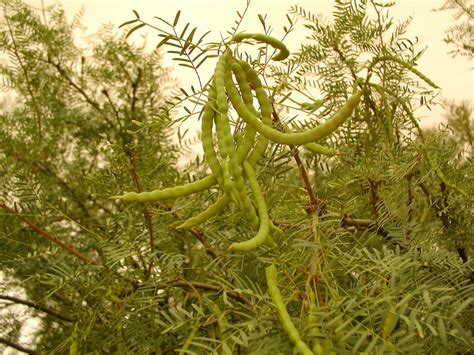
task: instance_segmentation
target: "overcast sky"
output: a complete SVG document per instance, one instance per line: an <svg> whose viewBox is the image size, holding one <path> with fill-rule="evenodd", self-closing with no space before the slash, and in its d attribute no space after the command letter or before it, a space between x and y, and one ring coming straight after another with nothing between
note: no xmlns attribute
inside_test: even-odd
<svg viewBox="0 0 474 355"><path fill-rule="evenodd" d="M242 11L245 7L246 0L66 0L29 0L25 2L40 8L42 1L47 5L61 3L70 19L84 6L85 12L82 22L88 27L88 33L94 33L103 23L111 23L116 26L127 20L133 19L132 9L136 10L144 20L158 24L152 16L158 16L172 21L177 11L181 10L181 21L190 22L192 26L197 26L201 33L212 29L213 39L218 40L221 34L230 28L236 18L236 10ZM445 29L453 24L452 11L433 12L432 10L442 5L445 0L398 0L390 10L391 16L400 21L413 17L408 36L410 38L418 37L423 45L429 46L419 63L418 68L442 88L442 98L452 100L466 99L472 101L474 97L474 72L468 69L473 66L463 57L452 58L448 53L450 48L442 41ZM301 1L271 0L252 0L246 19L241 29L253 32L262 31L256 14L267 15L268 23L273 27L276 38L282 34L282 26L286 24L285 16L290 6L296 4L314 13L321 13L327 17L330 17L334 1L325 0ZM440 121L443 112L442 108L436 108L431 112L424 110L416 113L421 116L423 125L432 124ZM175 74L186 88L196 79L184 68L176 66ZM303 33L302 29L300 33L292 34L289 41L285 42L291 50L297 50ZM148 41L157 43L156 34L153 30L142 28L139 33L148 33ZM137 38L139 34L131 36Z"/></svg>

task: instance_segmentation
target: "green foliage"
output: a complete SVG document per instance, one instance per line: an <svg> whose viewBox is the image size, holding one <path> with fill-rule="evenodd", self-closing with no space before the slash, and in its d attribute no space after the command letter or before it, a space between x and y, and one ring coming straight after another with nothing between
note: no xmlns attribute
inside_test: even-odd
<svg viewBox="0 0 474 355"><path fill-rule="evenodd" d="M446 129L421 130L415 113L418 106L434 105L437 93L416 63L423 51L406 34L409 21L396 24L387 11L390 6L368 1L336 0L332 20L325 21L297 6L290 8L284 37L302 20L310 41L279 64L268 63L274 53L264 46L253 53L249 45L229 45L235 57L244 58L257 72L274 108L273 123L275 129L307 130L323 123L346 102L356 84L364 94L349 121L320 143L339 152L331 157L272 142L255 167L256 179L251 187L260 186L273 228L270 233L278 248L263 247L246 253L228 253L229 245L251 239L256 234L246 214L230 201L206 222L189 229L175 228L184 220L199 213L223 195L211 187L193 195L143 204L116 202L108 198L126 191L141 192L181 185L204 177L208 166L198 159L179 171L175 166L184 147L172 143L173 132L179 129L178 141L184 141L179 124L184 121L196 122L206 102L208 78L201 77L201 65L212 64L243 25L249 3L223 41L211 42L207 33L182 22L185 12L178 11L172 22L158 17L158 26L144 22L136 11L120 38L106 31L88 54L75 46L72 34L80 20L68 24L60 7L49 8L42 17L20 1L4 2L1 42L9 62L0 66L3 81L17 103L0 115L0 206L1 270L5 278L0 297L5 306L21 304L42 317L30 347L44 353L230 353L285 354L304 348L295 334L315 353L469 353L472 349L474 272L472 268L473 239L472 120L468 106L452 107ZM178 63L196 73L197 86L173 91L169 70L163 66L161 51L168 51ZM124 39L148 28L158 31L162 39L152 53L131 45ZM18 348L22 324L11 314L5 318L0 342ZM229 117L235 141L245 132L240 118L231 109ZM267 285L265 271L270 264L278 269L277 281ZM322 98L309 112L294 103ZM276 37L260 15L264 34Z"/></svg>
<svg viewBox="0 0 474 355"><path fill-rule="evenodd" d="M474 27L472 22L474 18L474 6L469 0L445 0L445 3L437 11L455 10L452 17L458 22L446 29L446 36L443 40L455 48L450 53L455 56L460 55L473 58L474 54L474 46L473 42Z"/></svg>

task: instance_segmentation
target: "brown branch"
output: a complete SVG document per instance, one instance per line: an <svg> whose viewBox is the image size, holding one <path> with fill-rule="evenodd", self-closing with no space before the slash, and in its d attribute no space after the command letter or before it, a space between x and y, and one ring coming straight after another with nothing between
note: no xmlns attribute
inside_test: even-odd
<svg viewBox="0 0 474 355"><path fill-rule="evenodd" d="M31 354L40 354L40 353L36 351L25 347L7 339L2 337L0 337L0 343L4 344L17 350L24 353Z"/></svg>
<svg viewBox="0 0 474 355"><path fill-rule="evenodd" d="M420 181L419 185L430 203L436 211L436 214L441 221L446 232L449 232L449 228L454 228L460 224L454 215L452 209L448 206L447 201L447 192L446 185L443 183L440 184L440 189L445 201L442 202L438 199L434 200L428 188L425 183L421 182ZM456 250L463 263L467 263L469 260L465 246L458 243L454 240L456 246ZM432 203L430 202L435 201Z"/></svg>
<svg viewBox="0 0 474 355"><path fill-rule="evenodd" d="M117 123L119 127L119 131L121 131L123 130L123 126L121 121L120 118L119 112L117 109L110 96L107 89L105 87L102 91L102 92L106 97L115 115Z"/></svg>
<svg viewBox="0 0 474 355"><path fill-rule="evenodd" d="M187 288L203 289L205 290L212 291L220 293L224 292L230 297L247 306L252 306L252 304L244 295L239 292L230 290L226 290L219 286L197 282L192 282L184 280L174 280L176 281L171 281L157 285L157 290L164 289L168 287Z"/></svg>
<svg viewBox="0 0 474 355"><path fill-rule="evenodd" d="M0 295L0 299L5 300L7 300L15 303L16 304L20 304L28 306L41 311L61 320L68 322L74 322L77 320L75 319L70 317L62 314L57 311L27 300L20 299L16 297L4 295Z"/></svg>
<svg viewBox="0 0 474 355"><path fill-rule="evenodd" d="M202 231L195 228L190 228L192 229L187 230L200 241L206 249L206 253L216 259L218 258L219 254L216 249L214 249L204 237L203 233Z"/></svg>
<svg viewBox="0 0 474 355"><path fill-rule="evenodd" d="M414 198L412 186L412 179L414 174L415 173L411 172L406 177L408 181L408 189L407 193L408 193L407 199L407 203L408 213L407 220L408 224L412 221L413 217L414 210L413 207L413 200Z"/></svg>
<svg viewBox="0 0 474 355"><path fill-rule="evenodd" d="M350 217L346 215L341 219L341 227L351 232L368 230L373 232L385 238L389 237L388 236L388 232L375 221L370 219L358 219Z"/></svg>
<svg viewBox="0 0 474 355"><path fill-rule="evenodd" d="M379 209L377 206L379 200L377 192L379 183L381 182L372 179L368 176L368 181L370 188L370 194L369 201L371 205L373 210L374 216L377 220L379 213Z"/></svg>
<svg viewBox="0 0 474 355"><path fill-rule="evenodd" d="M0 203L0 207L4 209L11 214L14 215L33 229L51 241L67 251L72 254L89 264L96 265L100 265L97 261L89 258L77 251L76 249L62 241L56 237L50 234L38 226L21 215L16 211L10 208L2 203Z"/></svg>
<svg viewBox="0 0 474 355"><path fill-rule="evenodd" d="M318 214L321 215L324 211L324 202L316 197L316 195L312 187L305 167L299 155L299 152L297 148L293 146L290 146L293 158L294 158L297 165L304 184L304 187L308 194L310 200L310 204L305 208L306 214L311 215L314 211L319 210ZM272 102L273 111L272 109L273 123L280 123L281 121Z"/></svg>
<svg viewBox="0 0 474 355"><path fill-rule="evenodd" d="M135 114L136 104L138 100L137 95L137 90L141 79L142 73L141 69L139 67L138 69L138 73L137 77L132 83L132 98L131 107L132 119L135 119Z"/></svg>
<svg viewBox="0 0 474 355"><path fill-rule="evenodd" d="M54 66L62 77L78 92L82 95L86 102L99 112L109 126L113 128L114 126L113 122L108 119L107 115L103 111L99 104L95 101L78 85L73 81L59 63L55 63L48 59L48 63Z"/></svg>

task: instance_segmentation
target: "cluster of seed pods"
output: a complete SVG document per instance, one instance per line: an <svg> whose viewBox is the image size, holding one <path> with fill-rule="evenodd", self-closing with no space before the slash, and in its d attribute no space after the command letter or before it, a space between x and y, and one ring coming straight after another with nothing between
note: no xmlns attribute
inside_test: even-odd
<svg viewBox="0 0 474 355"><path fill-rule="evenodd" d="M361 91L356 91L338 111L323 124L309 130L298 132L280 131L272 127L272 118L273 106L255 70L247 62L234 58L228 49L220 56L215 69L213 79L208 88L208 99L202 114L202 130L201 137L204 156L211 170L211 175L192 183L165 189L139 193L132 192L112 198L128 202L151 202L163 199L176 198L199 192L218 184L223 193L221 197L202 212L179 225L178 229L190 228L202 223L218 213L232 200L246 214L252 226L259 230L252 239L231 244L228 251L248 251L256 249L262 245L275 246L269 231L274 228L268 215L265 201L254 172L254 166L265 151L269 141L294 146L304 145L313 152L329 155L336 154L332 149L320 146L314 142L329 135L348 119L361 99ZM277 39L263 34L241 33L231 38L227 45L247 39L252 39L266 43L279 50L272 60L285 60L290 53L285 45ZM229 119L229 102L246 125L243 137L237 141L232 134ZM247 180L253 197L248 196L245 186ZM217 139L217 148L214 144L214 127ZM254 97L258 103L259 111L254 107Z"/></svg>
<svg viewBox="0 0 474 355"><path fill-rule="evenodd" d="M185 196L208 189L217 184L222 192L221 197L196 216L191 217L176 228L181 229L191 228L204 222L221 211L229 202L233 202L245 213L253 227L258 230L253 238L231 244L228 250L244 252L254 250L265 244L270 247L276 246L270 235L271 228L276 229L269 217L265 200L255 174L254 167L267 148L269 141L294 146L304 146L313 152L328 155L334 155L335 151L314 143L331 134L350 117L361 98L361 91L356 91L338 111L323 124L309 130L298 132L290 132L287 128L282 132L272 127L273 106L255 70L247 62L234 58L228 49L220 56L215 69L213 79L208 88L208 99L202 113L201 139L205 158L211 170L211 174L197 181L183 185L165 189L139 193L132 192L111 198L129 202L148 202ZM266 269L267 281L270 295L277 309L282 326L298 350L305 354L312 353L302 341L287 312L277 286L277 269L272 265ZM272 37L261 34L242 33L231 38L227 45L247 39L252 39L266 43L279 50L272 60L285 60L290 53L283 43ZM237 139L232 133L229 118L229 103L245 124L243 137ZM246 181L250 187L251 197L246 191ZM258 111L254 105L254 98L260 107Z"/></svg>

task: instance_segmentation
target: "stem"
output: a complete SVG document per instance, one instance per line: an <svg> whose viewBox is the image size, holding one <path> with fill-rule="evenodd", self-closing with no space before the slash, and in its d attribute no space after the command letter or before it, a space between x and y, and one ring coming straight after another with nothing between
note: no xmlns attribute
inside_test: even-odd
<svg viewBox="0 0 474 355"><path fill-rule="evenodd" d="M19 304L25 305L41 311L50 315L57 318L67 322L76 322L76 319L62 314L57 311L27 300L20 299L12 296L2 295L0 295L0 299L6 300Z"/></svg>
<svg viewBox="0 0 474 355"><path fill-rule="evenodd" d="M295 147L291 147L292 154L294 158L300 172L304 185L304 187L308 194L310 200L310 204L305 209L308 215L311 215L315 210L319 210L319 214L323 213L324 203L317 198L315 193L312 187L305 167L299 155L299 150ZM282 122L281 121L277 113L273 104L272 103L273 111L272 109L273 122L276 123Z"/></svg>
<svg viewBox="0 0 474 355"><path fill-rule="evenodd" d="M251 307L252 303L242 294L239 292L230 290L226 290L219 286L197 282L192 282L185 280L174 280L176 281L171 281L164 283L156 285L156 290L163 289L168 287L189 288L198 289L202 289L210 291L219 292L219 293L224 292L230 297L247 306Z"/></svg>
<svg viewBox="0 0 474 355"><path fill-rule="evenodd" d="M2 203L0 203L0 207L4 209L9 213L15 216L25 223L37 232L41 234L48 239L62 248L89 264L95 265L99 265L98 261L91 259L77 251L74 247L71 246L54 236L50 234L35 224L24 217L14 210Z"/></svg>
<svg viewBox="0 0 474 355"><path fill-rule="evenodd" d="M17 350L24 353L31 354L37 354L39 355L40 353L35 351L35 350L30 349L23 346L7 339L2 337L0 337L0 343L4 344Z"/></svg>

